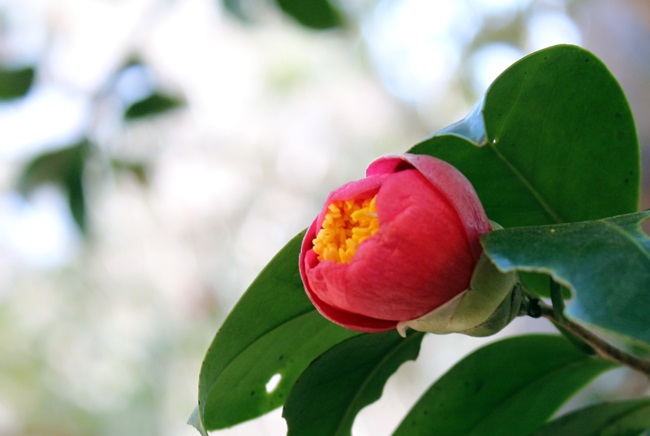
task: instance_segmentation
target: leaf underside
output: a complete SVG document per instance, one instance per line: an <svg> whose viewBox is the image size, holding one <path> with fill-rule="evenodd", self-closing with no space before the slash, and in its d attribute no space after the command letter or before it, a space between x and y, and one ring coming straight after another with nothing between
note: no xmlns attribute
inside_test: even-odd
<svg viewBox="0 0 650 436"><path fill-rule="evenodd" d="M580 223L508 229L497 231L484 235L482 240L486 253L499 268L504 271L519 270L546 273L573 291L574 297L567 307L567 314L573 318L625 336L650 346L649 312L650 304L650 240L640 227L640 223L650 216L649 211Z"/></svg>

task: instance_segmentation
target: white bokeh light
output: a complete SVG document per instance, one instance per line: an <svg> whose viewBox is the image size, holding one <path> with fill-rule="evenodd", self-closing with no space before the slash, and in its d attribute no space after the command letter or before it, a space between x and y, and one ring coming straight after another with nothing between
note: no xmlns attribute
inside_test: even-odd
<svg viewBox="0 0 650 436"><path fill-rule="evenodd" d="M431 2L424 0L404 0L399 2L383 1L363 25L362 29L368 45L370 53L387 88L398 97L408 101L415 101L445 83L460 62L461 44L471 39L479 27L476 17L468 11L465 2L446 0Z"/></svg>
<svg viewBox="0 0 650 436"><path fill-rule="evenodd" d="M21 262L29 266L43 268L51 268L63 266L76 251L80 242L79 237L68 212L66 201L60 192L52 187L43 187L34 192L28 201L15 194L6 194L0 197L0 249L4 249Z"/></svg>
<svg viewBox="0 0 650 436"><path fill-rule="evenodd" d="M557 44L573 44L580 45L582 37L579 30L573 20L564 13L556 10L549 10L540 12L532 15L528 21L527 30L527 50L534 51Z"/></svg>
<svg viewBox="0 0 650 436"><path fill-rule="evenodd" d="M523 53L518 49L512 45L501 43L490 44L474 52L470 60L471 72L471 84L474 92L479 95L485 92L491 83L508 67L513 63L522 57Z"/></svg>
<svg viewBox="0 0 650 436"><path fill-rule="evenodd" d="M82 96L61 87L51 86L36 86L25 99L6 104L0 104L0 132L2 132L2 144L0 148L0 159L21 159L61 145L67 145L78 139L88 122L89 109L87 100Z"/></svg>

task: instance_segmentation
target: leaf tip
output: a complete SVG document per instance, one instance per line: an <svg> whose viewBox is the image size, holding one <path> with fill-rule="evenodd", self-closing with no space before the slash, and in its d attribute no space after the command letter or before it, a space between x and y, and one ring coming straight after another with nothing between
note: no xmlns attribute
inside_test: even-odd
<svg viewBox="0 0 650 436"><path fill-rule="evenodd" d="M188 419L187 424L193 427L199 432L201 436L208 436L208 434L204 427L202 423L198 406L193 410L193 411Z"/></svg>

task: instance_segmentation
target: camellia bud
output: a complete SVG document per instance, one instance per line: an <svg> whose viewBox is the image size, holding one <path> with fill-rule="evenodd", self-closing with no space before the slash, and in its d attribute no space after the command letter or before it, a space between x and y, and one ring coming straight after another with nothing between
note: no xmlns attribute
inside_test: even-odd
<svg viewBox="0 0 650 436"><path fill-rule="evenodd" d="M515 274L503 274L483 255L479 240L481 234L491 231L492 227L470 182L454 166L430 156L405 154L380 158L368 167L366 178L345 185L330 194L321 212L308 230L303 242L300 257L300 271L307 295L321 314L332 321L350 329L366 332L379 332L396 328L404 335L406 328L436 333L458 332L478 336L495 333L508 323L519 311L521 294Z"/></svg>

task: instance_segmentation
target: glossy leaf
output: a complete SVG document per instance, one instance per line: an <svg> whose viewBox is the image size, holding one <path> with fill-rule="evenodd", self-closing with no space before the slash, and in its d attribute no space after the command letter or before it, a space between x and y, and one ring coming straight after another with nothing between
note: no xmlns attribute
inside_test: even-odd
<svg viewBox="0 0 650 436"><path fill-rule="evenodd" d="M29 90L33 84L35 73L35 69L32 67L26 67L17 69L3 68L0 69L0 100L9 100L19 98L25 95Z"/></svg>
<svg viewBox="0 0 650 436"><path fill-rule="evenodd" d="M202 422L206 430L221 429L257 417L282 405L297 378L314 359L335 344L358 333L340 327L328 321L318 313L306 296L298 271L298 257L303 234L301 233L289 242L263 270L234 308L217 334L204 359L199 379L199 410Z"/></svg>
<svg viewBox="0 0 650 436"><path fill-rule="evenodd" d="M397 429L395 436L441 434L449 436L482 435L491 436L521 434L529 434L540 428L555 411L574 393L597 375L616 366L609 362L587 356L576 349L563 336L541 335L526 335L513 337L488 345L474 352L458 363L435 383L419 400Z"/></svg>
<svg viewBox="0 0 650 436"><path fill-rule="evenodd" d="M650 397L616 402L611 402L594 405L568 414L551 422L534 434L534 436L563 436L586 435L614 436L627 435L637 435L650 428Z"/></svg>
<svg viewBox="0 0 650 436"><path fill-rule="evenodd" d="M483 236L482 241L487 254L502 271L518 270L539 272L549 274L556 280L572 290L575 298L568 306L568 316L623 335L650 344L650 240L640 227L640 222L649 217L650 212L646 211L599 220L551 226L541 226L509 229L492 232Z"/></svg>
<svg viewBox="0 0 650 436"><path fill-rule="evenodd" d="M339 436L350 435L355 417L362 408L378 399L388 378L406 361L417 359L423 334L418 332L403 338L393 331L383 333L360 335L347 340L333 347L313 362L297 381L284 407L283 415L288 422L288 435Z"/></svg>
<svg viewBox="0 0 650 436"><path fill-rule="evenodd" d="M159 92L154 92L143 99L135 102L127 108L124 115L127 120L135 120L158 115L180 107L184 104L182 100L176 97Z"/></svg>
<svg viewBox="0 0 650 436"><path fill-rule="evenodd" d="M329 0L276 0L277 4L283 12L305 27L315 29L327 29L337 27L341 25L341 17L338 11L332 5Z"/></svg>
<svg viewBox="0 0 650 436"><path fill-rule="evenodd" d="M449 162L458 168L470 179L483 203L489 218L506 227L550 224L595 219L636 211L639 192L639 148L632 114L620 86L607 69L595 56L579 47L560 45L536 52L515 63L497 78L482 99L467 118L443 130L414 147L411 152L433 155Z"/></svg>

